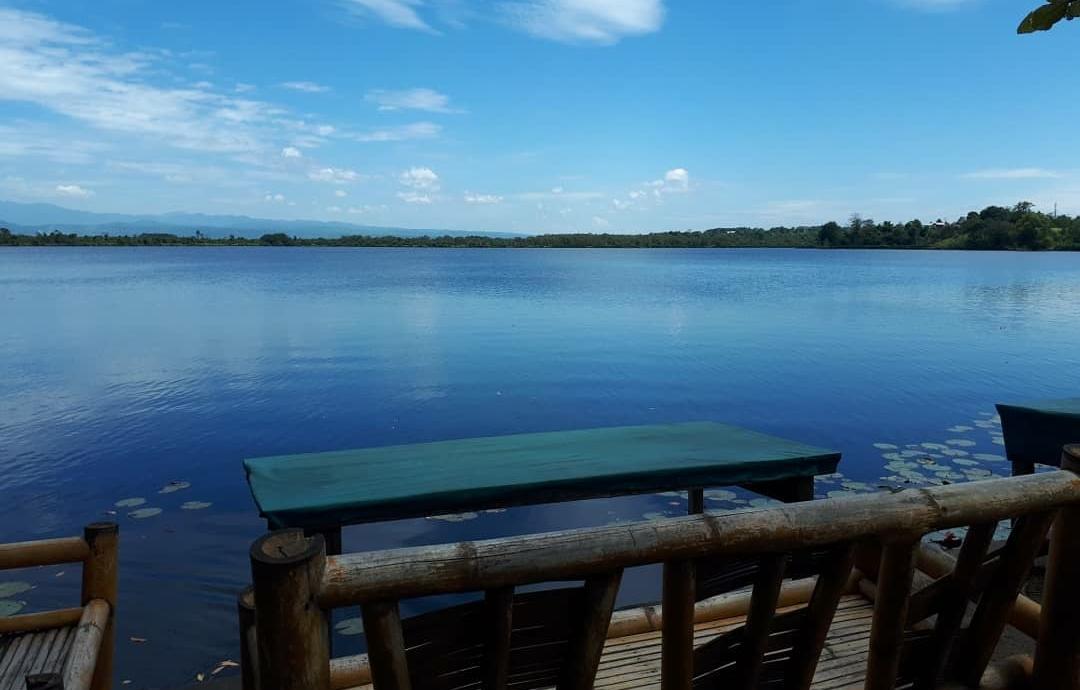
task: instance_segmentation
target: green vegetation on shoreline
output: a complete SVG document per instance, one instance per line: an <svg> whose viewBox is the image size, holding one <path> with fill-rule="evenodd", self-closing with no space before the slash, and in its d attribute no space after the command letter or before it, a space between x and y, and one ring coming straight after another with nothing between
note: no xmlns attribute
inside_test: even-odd
<svg viewBox="0 0 1080 690"><path fill-rule="evenodd" d="M189 236L159 233L132 235L81 235L59 231L24 236L0 227L0 246L254 246L512 248L882 248L909 249L1044 250L1080 250L1080 217L1056 216L1034 211L1031 203L1023 202L1011 207L991 206L950 222L938 221L929 225L916 220L901 224L886 221L881 224L854 214L844 226L832 221L820 226L757 228L744 227L640 234L553 234L509 238L482 236L403 237L354 235L335 238L300 238L281 233L264 234L258 239L238 237L210 238L198 231Z"/></svg>

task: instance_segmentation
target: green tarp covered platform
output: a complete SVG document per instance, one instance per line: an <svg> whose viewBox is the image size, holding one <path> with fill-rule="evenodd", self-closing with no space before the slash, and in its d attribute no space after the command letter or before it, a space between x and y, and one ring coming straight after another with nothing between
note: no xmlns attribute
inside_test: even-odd
<svg viewBox="0 0 1080 690"><path fill-rule="evenodd" d="M318 528L483 509L699 487L742 485L801 479L834 472L841 454L719 423L697 422L680 424L592 429L480 438L310 454L257 458L243 461L255 502L270 526Z"/></svg>
<svg viewBox="0 0 1080 690"><path fill-rule="evenodd" d="M1059 467L1063 446L1080 442L1080 398L1068 398L1011 404L1001 403L996 406L1001 420L1007 457L1012 464L1014 474L1030 473L1035 463Z"/></svg>

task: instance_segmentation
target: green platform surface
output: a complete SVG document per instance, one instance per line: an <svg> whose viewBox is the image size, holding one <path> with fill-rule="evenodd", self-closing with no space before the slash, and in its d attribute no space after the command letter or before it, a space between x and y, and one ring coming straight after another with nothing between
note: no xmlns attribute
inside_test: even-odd
<svg viewBox="0 0 1080 690"><path fill-rule="evenodd" d="M1059 466L1063 445L1080 443L1080 397L1012 403L1000 403L996 406L1001 420L1007 456L1012 463L1037 463L1046 465Z"/></svg>
<svg viewBox="0 0 1080 690"><path fill-rule="evenodd" d="M325 527L494 508L699 487L731 486L833 473L840 459L839 453L719 423L693 422L677 424L606 428L489 437L297 455L256 458L244 461L248 482L261 514L272 527Z"/></svg>

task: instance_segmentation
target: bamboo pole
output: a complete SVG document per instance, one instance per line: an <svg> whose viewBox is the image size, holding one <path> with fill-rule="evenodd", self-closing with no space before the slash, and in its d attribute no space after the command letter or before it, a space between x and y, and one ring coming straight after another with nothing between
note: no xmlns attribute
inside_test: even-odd
<svg viewBox="0 0 1080 690"><path fill-rule="evenodd" d="M661 658L661 690L690 690L692 685L693 665L693 642L696 581L694 561L689 560L665 562L663 569L662 603L665 614L662 621Z"/></svg>
<svg viewBox="0 0 1080 690"><path fill-rule="evenodd" d="M83 611L83 607L77 607L36 613L0 617L0 635L11 633L25 633L75 625L81 618Z"/></svg>
<svg viewBox="0 0 1080 690"><path fill-rule="evenodd" d="M779 599L779 595L788 558L786 553L765 555L761 560L752 590L750 606L744 628L742 644L737 662L738 686L745 690L754 690L758 684L768 640Z"/></svg>
<svg viewBox="0 0 1080 690"><path fill-rule="evenodd" d="M370 602L361 607L364 630L368 646L368 653L374 690L411 690L411 681L406 657L398 602Z"/></svg>
<svg viewBox="0 0 1080 690"><path fill-rule="evenodd" d="M115 621L117 608L119 564L118 560L119 532L117 523L93 523L84 528L84 539L89 551L82 569L81 598L84 606L95 600L102 600L107 603L107 618L102 632L103 636L94 669L93 680L90 687L94 690L109 690L112 682L115 641Z"/></svg>
<svg viewBox="0 0 1080 690"><path fill-rule="evenodd" d="M1076 690L1080 674L1080 638L1076 633L1076 624L1080 616L1080 507L1070 506L1061 510L1051 534L1050 557L1047 570L1044 603L1045 614L1041 622L1035 656L1033 686L1050 690ZM1080 445L1065 446L1061 462L1062 470L1072 473L1080 472Z"/></svg>
<svg viewBox="0 0 1080 690"><path fill-rule="evenodd" d="M90 690L97 679L101 669L103 653L107 639L107 631L110 625L111 613L111 606L104 599L94 599L87 603L74 635L74 639L62 671L63 686L65 690Z"/></svg>
<svg viewBox="0 0 1080 690"><path fill-rule="evenodd" d="M799 641L793 645L794 650L786 686L798 690L808 690L810 686L838 605L852 575L856 548L854 544L842 545L831 554L818 578L808 605L807 621L799 636Z"/></svg>
<svg viewBox="0 0 1080 690"><path fill-rule="evenodd" d="M568 642L567 653L557 687L561 690L592 690L607 635L608 627L622 577L622 570L602 576L595 576L586 580L582 593L582 610Z"/></svg>
<svg viewBox="0 0 1080 690"><path fill-rule="evenodd" d="M315 602L316 589L325 566L325 545L321 534L305 538L301 529L289 529L269 533L256 540L250 551L256 622L258 676L260 690L326 690L329 685L329 645L326 613Z"/></svg>
<svg viewBox="0 0 1080 690"><path fill-rule="evenodd" d="M509 657L512 633L514 589L509 587L485 591L485 638L483 663L484 671L484 690L505 690L509 673Z"/></svg>
<svg viewBox="0 0 1080 690"><path fill-rule="evenodd" d="M240 665L242 690L259 690L256 627L256 620L253 588L249 585L237 596L237 608L240 643Z"/></svg>
<svg viewBox="0 0 1080 690"><path fill-rule="evenodd" d="M884 544L879 571L872 624L865 686L866 690L891 690L894 686L899 668L910 591L915 569L915 556L916 540L903 539Z"/></svg>
<svg viewBox="0 0 1080 690"><path fill-rule="evenodd" d="M707 556L745 556L823 546L889 533L924 534L935 530L1002 519L1035 511L1051 510L1080 500L1080 479L1070 473L1056 472L1021 477L904 491L889 495L873 495L781 505L773 508L716 515L706 514L652 521L446 545L418 547L329 557L319 596L320 605L327 608L381 600L390 600L562 579L574 579L611 570L658 562L682 561Z"/></svg>
<svg viewBox="0 0 1080 690"><path fill-rule="evenodd" d="M57 538L56 539L0 544L0 570L15 569L80 562L85 560L89 554L89 547L81 537Z"/></svg>

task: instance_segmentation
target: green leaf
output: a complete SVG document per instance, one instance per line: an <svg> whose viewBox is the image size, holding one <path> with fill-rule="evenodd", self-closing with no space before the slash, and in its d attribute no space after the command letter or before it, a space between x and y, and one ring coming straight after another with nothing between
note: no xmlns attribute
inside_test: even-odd
<svg viewBox="0 0 1080 690"><path fill-rule="evenodd" d="M1017 31L1022 34L1048 30L1059 21L1064 18L1070 6L1067 2L1050 2L1031 12L1021 23Z"/></svg>

